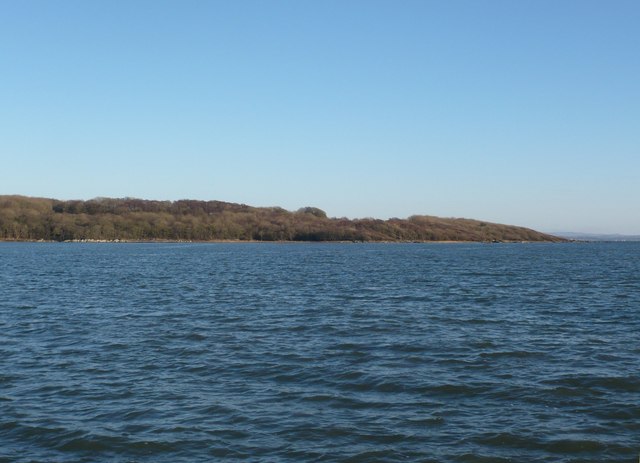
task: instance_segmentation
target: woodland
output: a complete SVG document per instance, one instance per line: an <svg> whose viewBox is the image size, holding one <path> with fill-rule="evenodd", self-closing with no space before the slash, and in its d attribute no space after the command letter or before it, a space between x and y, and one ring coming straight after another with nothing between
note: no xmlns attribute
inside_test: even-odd
<svg viewBox="0 0 640 463"><path fill-rule="evenodd" d="M456 241L506 242L521 241L564 241L563 239L526 228L467 219L415 215L405 219L394 218L383 220L371 218L353 219L328 217L324 211L315 207L303 207L296 211L288 211L279 207L255 207L227 202L193 200L161 201L130 198L97 198L89 200L61 200L10 195L0 197L0 240L7 241L253 241L369 241L411 242Z"/></svg>

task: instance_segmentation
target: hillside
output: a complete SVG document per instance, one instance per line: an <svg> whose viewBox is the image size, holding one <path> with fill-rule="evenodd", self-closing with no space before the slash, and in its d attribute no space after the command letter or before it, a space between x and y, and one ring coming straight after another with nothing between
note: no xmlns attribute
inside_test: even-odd
<svg viewBox="0 0 640 463"><path fill-rule="evenodd" d="M49 240L56 241L79 240L183 240L204 241L229 240L286 241L564 241L563 239L525 228L482 222L477 220L414 216L404 219L379 220L370 218L363 219L329 218L321 209L308 207L292 212L276 207L260 208L226 202L186 200L174 201L158 201L127 198L122 199L100 198L84 201L77 200L67 201L19 196L0 196L0 240Z"/></svg>

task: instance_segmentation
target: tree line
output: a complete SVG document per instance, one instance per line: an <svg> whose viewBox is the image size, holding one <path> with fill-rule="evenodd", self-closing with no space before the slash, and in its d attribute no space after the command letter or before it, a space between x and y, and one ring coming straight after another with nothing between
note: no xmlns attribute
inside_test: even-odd
<svg viewBox="0 0 640 463"><path fill-rule="evenodd" d="M381 220L370 218L361 219L329 218L325 212L315 207L305 207L293 212L278 207L260 208L219 201L182 200L176 201L159 201L130 198L101 198L64 201L53 199L18 196L0 196L0 240L31 240L64 241L78 240L183 241L251 240L258 241L530 241L562 241L562 239L524 228L465 219L441 218L429 216L414 216L404 219Z"/></svg>

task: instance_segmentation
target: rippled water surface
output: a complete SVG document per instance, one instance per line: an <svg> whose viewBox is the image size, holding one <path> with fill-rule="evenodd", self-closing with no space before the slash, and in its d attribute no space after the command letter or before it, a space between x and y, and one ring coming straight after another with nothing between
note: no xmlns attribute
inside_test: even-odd
<svg viewBox="0 0 640 463"><path fill-rule="evenodd" d="M96 244L0 243L0 462L190 462L223 461L294 462L637 462L640 449L640 243L556 244Z"/></svg>

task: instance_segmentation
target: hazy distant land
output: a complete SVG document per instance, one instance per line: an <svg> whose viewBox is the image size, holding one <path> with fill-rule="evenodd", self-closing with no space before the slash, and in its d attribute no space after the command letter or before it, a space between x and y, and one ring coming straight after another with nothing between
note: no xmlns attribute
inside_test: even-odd
<svg viewBox="0 0 640 463"><path fill-rule="evenodd" d="M0 196L0 240L11 241L45 240L50 241L90 240L101 241L219 241L223 240L246 241L390 241L394 242L463 241L538 241L557 242L565 239L521 227L490 223L477 220L414 215L406 219L381 220L370 218L359 219L329 218L323 210L313 207L306 207L293 212L277 207L252 207L247 205L216 201L183 200L175 201L160 201L129 198L120 199L100 198L85 201L77 200L64 201L53 199L18 196Z"/></svg>
<svg viewBox="0 0 640 463"><path fill-rule="evenodd" d="M573 241L606 241L610 242L633 241L640 241L640 235L611 234L586 233L576 232L558 232L552 234Z"/></svg>

